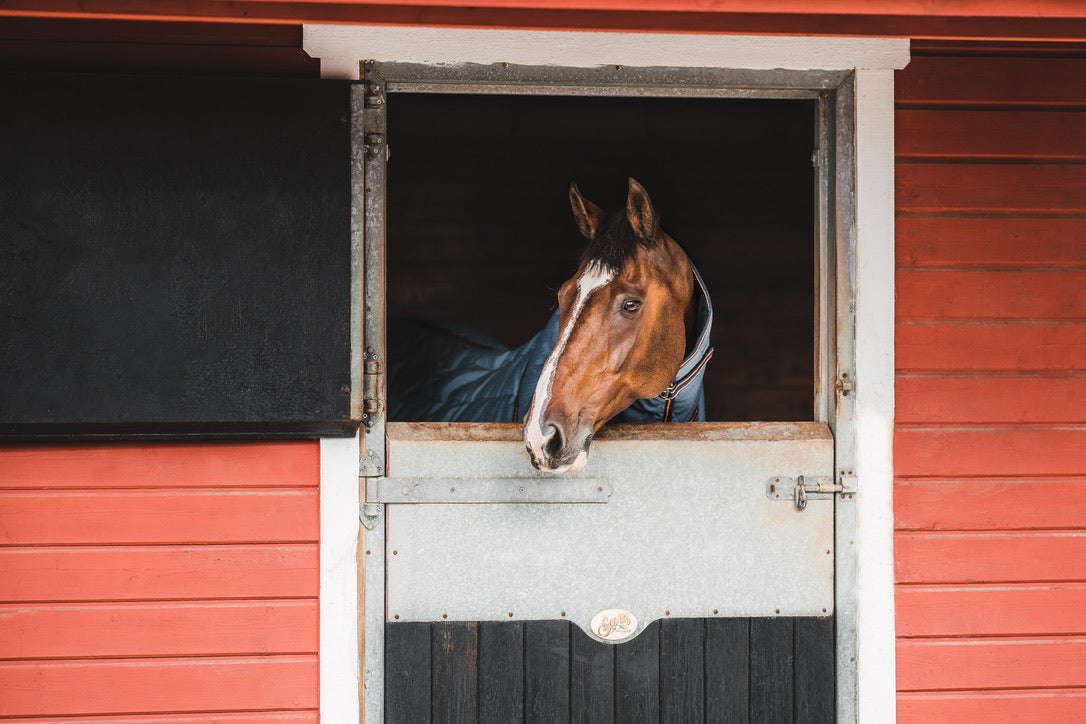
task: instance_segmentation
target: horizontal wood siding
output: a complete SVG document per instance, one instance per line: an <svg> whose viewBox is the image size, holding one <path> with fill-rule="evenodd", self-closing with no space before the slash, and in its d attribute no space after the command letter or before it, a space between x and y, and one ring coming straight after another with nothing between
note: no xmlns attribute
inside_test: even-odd
<svg viewBox="0 0 1086 724"><path fill-rule="evenodd" d="M300 25L275 25L192 22L165 22L102 20L91 22L63 18L3 18L0 22L0 69L14 71L253 76L266 77L319 77L319 60L310 57L301 50L302 36Z"/></svg>
<svg viewBox="0 0 1086 724"><path fill-rule="evenodd" d="M253 722L317 722L319 548L319 446L314 441L234 444L186 443L14 446L0 448L0 717L5 721L174 722L247 724Z"/></svg>
<svg viewBox="0 0 1086 724"><path fill-rule="evenodd" d="M898 720L903 722L1078 721L1086 707L1086 420L1086 85L1086 49L1076 45L1056 48L917 46L911 64L897 75L897 279L895 489Z"/></svg>

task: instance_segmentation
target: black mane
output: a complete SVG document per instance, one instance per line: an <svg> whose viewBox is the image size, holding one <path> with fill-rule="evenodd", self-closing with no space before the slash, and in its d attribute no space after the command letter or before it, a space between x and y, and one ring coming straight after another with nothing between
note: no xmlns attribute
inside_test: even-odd
<svg viewBox="0 0 1086 724"><path fill-rule="evenodd" d="M615 212L608 215L600 231L588 243L580 259L581 263L596 262L616 270L622 270L625 265L637 252L639 247L648 249L656 245L655 240L646 239L638 235L631 226L625 212Z"/></svg>

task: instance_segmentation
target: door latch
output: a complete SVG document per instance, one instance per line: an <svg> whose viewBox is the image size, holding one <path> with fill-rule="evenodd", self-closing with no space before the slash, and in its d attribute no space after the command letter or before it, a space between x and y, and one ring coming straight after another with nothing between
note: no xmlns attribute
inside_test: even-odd
<svg viewBox="0 0 1086 724"><path fill-rule="evenodd" d="M798 512L804 510L809 499L825 499L839 493L844 498L851 498L856 492L856 478L852 471L842 471L840 482L834 483L831 478L821 477L817 478L800 475L794 478L781 476L776 476L767 483L766 489L767 497L772 500L791 500Z"/></svg>

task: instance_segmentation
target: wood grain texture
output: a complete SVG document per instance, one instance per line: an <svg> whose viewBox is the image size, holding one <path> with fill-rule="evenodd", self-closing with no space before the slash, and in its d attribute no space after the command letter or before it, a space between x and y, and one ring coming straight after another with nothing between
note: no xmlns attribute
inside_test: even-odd
<svg viewBox="0 0 1086 724"><path fill-rule="evenodd" d="M989 163L983 164L957 163L918 163L897 163L895 173L897 215L952 215L997 216L1033 215L1050 216L1080 216L1086 213L1086 166L1072 163L1048 164Z"/></svg>
<svg viewBox="0 0 1086 724"><path fill-rule="evenodd" d="M1081 717L1086 669L1084 545L1086 434L1081 402L1086 396L1086 163L1086 93L1081 82L1086 56L1053 46L1011 47L994 44L984 47L933 47L896 74L896 331L894 540L899 721L1078 721Z"/></svg>
<svg viewBox="0 0 1086 724"><path fill-rule="evenodd" d="M830 617L817 618L794 618L794 719L796 723L816 724L833 721L835 717L836 701L834 696L836 663L834 627L834 619Z"/></svg>
<svg viewBox="0 0 1086 724"><path fill-rule="evenodd" d="M314 441L238 443L134 443L99 445L0 445L0 488L130 487L178 487L209 486L256 487L317 485L319 481L319 444Z"/></svg>
<svg viewBox="0 0 1086 724"><path fill-rule="evenodd" d="M1086 271L1078 270L1060 271L986 271L905 270L896 272L897 296L896 313L897 321L974 321L979 320L1086 321Z"/></svg>
<svg viewBox="0 0 1086 724"><path fill-rule="evenodd" d="M945 530L949 531L1047 529L1080 529L1086 518L1086 478L1037 478L1021 480L995 478L971 480L898 480L894 490L894 513L895 529L903 531Z"/></svg>
<svg viewBox="0 0 1086 724"><path fill-rule="evenodd" d="M616 646L600 645L577 627L572 627L571 632L570 694L570 724L584 724L607 723L615 721L615 658Z"/></svg>
<svg viewBox="0 0 1086 724"><path fill-rule="evenodd" d="M713 619L706 622L706 724L737 724L749 721L750 667L750 619L730 618L726 619Z"/></svg>
<svg viewBox="0 0 1086 724"><path fill-rule="evenodd" d="M961 639L929 639L899 640L897 651L898 686L901 691L932 690L1077 687L1086 679L1086 637L1062 636L1053 638Z"/></svg>
<svg viewBox="0 0 1086 724"><path fill-rule="evenodd" d="M1049 724L1056 722L1069 724L1079 721L1086 706L1086 689L1021 689L996 691L930 692L905 692L898 695L897 720L903 724L922 724L935 721L976 722L1013 721L1025 724Z"/></svg>
<svg viewBox="0 0 1086 724"><path fill-rule="evenodd" d="M234 76L316 78L319 73L319 62L291 47L261 47L243 44L213 44L204 42L198 55L191 52L191 46L182 43L156 44L147 41L125 44L112 44L83 40L29 40L20 38L5 40L0 47L0 69L15 71L52 72L70 72L77 62L86 72L119 73L205 75L209 76L228 74Z"/></svg>
<svg viewBox="0 0 1086 724"><path fill-rule="evenodd" d="M172 23L104 20L93 23L93 41L104 44L149 43L174 43L188 45L239 45L301 48L302 30L300 26L265 24L236 24L185 22ZM87 39L88 25L85 21L53 18L7 17L0 27L0 38L48 41Z"/></svg>
<svg viewBox="0 0 1086 724"><path fill-rule="evenodd" d="M431 719L431 637L430 624L411 622L385 626L385 664L384 676L385 722L389 724L425 724Z"/></svg>
<svg viewBox="0 0 1086 724"><path fill-rule="evenodd" d="M69 660L20 662L0 662L0 716L25 716L47 712L53 715L102 714L117 712L202 712L296 708L315 709L318 704L317 689L318 669L317 656L224 657L202 658Z"/></svg>
<svg viewBox="0 0 1086 724"><path fill-rule="evenodd" d="M1061 476L1076 477L1086 468L1086 427L1014 428L970 428L966 427L942 428L906 427L898 425L894 437L895 474L902 476L950 478L966 476Z"/></svg>
<svg viewBox="0 0 1086 724"><path fill-rule="evenodd" d="M1086 218L1038 218L900 217L895 222L896 264L898 269L947 268L966 269L1086 269Z"/></svg>
<svg viewBox="0 0 1086 724"><path fill-rule="evenodd" d="M431 683L431 721L435 724L474 724L477 719L478 681L478 660L479 648L477 624L461 622L440 622L431 625L432 678Z"/></svg>
<svg viewBox="0 0 1086 724"><path fill-rule="evenodd" d="M190 714L102 715L67 717L50 717L48 721L52 724L319 724L320 718L318 710L309 710L245 712L238 713L222 712L211 712ZM4 719L5 724L43 724L40 717L27 718L18 717Z"/></svg>
<svg viewBox="0 0 1086 724"><path fill-rule="evenodd" d="M897 635L902 638L923 637L979 636L1086 635L1086 619L1082 614L1086 609L1086 584L1080 583L1044 585L974 585L950 584L942 586L898 586L895 597Z"/></svg>
<svg viewBox="0 0 1086 724"><path fill-rule="evenodd" d="M895 416L899 423L924 424L976 423L1024 425L1034 423L1053 423L1076 424L1086 422L1086 376L1078 377L973 376L963 377L934 377L928 376L908 377L898 375L895 386Z"/></svg>
<svg viewBox="0 0 1086 724"><path fill-rule="evenodd" d="M765 721L767 716L782 721L824 722L834 719L834 627L832 618L720 619L665 619L651 623L634 639L614 646L596 641L566 621L419 623L389 622L386 626L386 720L417 723L457 720L488 722L557 721L602 723L671 721L707 723Z"/></svg>
<svg viewBox="0 0 1086 724"><path fill-rule="evenodd" d="M706 622L701 619L665 619L660 622L660 719L662 724L669 723L679 724L702 721L705 717L705 654Z"/></svg>
<svg viewBox="0 0 1086 724"><path fill-rule="evenodd" d="M899 107L920 105L962 108L1021 108L1040 107L1070 109L1086 108L1086 89L1079 80L1086 72L1086 58L992 57L945 57L914 57L906 68L895 73L895 98Z"/></svg>
<svg viewBox="0 0 1086 724"><path fill-rule="evenodd" d="M899 324L895 328L896 367L899 373L920 371L943 372L965 371L1076 372L1086 371L1086 324L1034 323L1026 324L1004 323L987 323L981 324L959 323Z"/></svg>
<svg viewBox="0 0 1086 724"><path fill-rule="evenodd" d="M634 640L617 647L615 654L615 722L636 721L651 724L659 721L660 643L660 621L649 624Z"/></svg>
<svg viewBox="0 0 1086 724"><path fill-rule="evenodd" d="M525 623L524 656L524 699L525 703L524 720L527 724L559 724L569 721L570 623L562 621L531 621Z"/></svg>
<svg viewBox="0 0 1086 724"><path fill-rule="evenodd" d="M959 159L1071 161L1078 162L1086 161L1086 111L1067 112L920 110L898 110L895 114L895 152L897 160Z"/></svg>
<svg viewBox="0 0 1086 724"><path fill-rule="evenodd" d="M752 722L791 722L793 718L794 694L794 623L792 618L751 618L750 641L750 718Z"/></svg>
<svg viewBox="0 0 1086 724"><path fill-rule="evenodd" d="M0 633L0 688L0 712L66 721L68 715L81 715L80 722L163 722L172 710L180 722L314 722L317 717L318 590L319 586L317 497L319 446L314 442L268 443L185 443L7 446L0 449Z"/></svg>
<svg viewBox="0 0 1086 724"><path fill-rule="evenodd" d="M318 606L316 599L217 602L175 602L0 605L0 659L133 657L224 655L291 653L317 654Z"/></svg>
<svg viewBox="0 0 1086 724"><path fill-rule="evenodd" d="M317 489L251 488L240 490L200 490L186 489L128 490L0 491L0 545L71 545L184 543L317 542L319 531L319 509Z"/></svg>
<svg viewBox="0 0 1086 724"><path fill-rule="evenodd" d="M0 569L6 573L0 580L0 602L60 601L85 601L291 597L316 594L319 584L318 547L314 544L268 546L172 546L33 548L0 548Z"/></svg>
<svg viewBox="0 0 1086 724"><path fill-rule="evenodd" d="M505 722L516 724L524 720L524 622L479 622L478 683L478 712L480 721ZM572 676L571 685L577 682L577 676ZM571 665L576 666L576 658Z"/></svg>
<svg viewBox="0 0 1086 724"><path fill-rule="evenodd" d="M1086 532L1029 532L957 533L898 532L895 536L895 579L897 583L961 583L1086 581Z"/></svg>

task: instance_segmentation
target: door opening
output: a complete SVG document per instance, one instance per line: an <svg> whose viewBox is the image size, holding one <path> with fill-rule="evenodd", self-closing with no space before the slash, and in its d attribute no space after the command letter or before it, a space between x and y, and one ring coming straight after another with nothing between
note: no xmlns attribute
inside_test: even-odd
<svg viewBox="0 0 1086 724"><path fill-rule="evenodd" d="M713 357L706 374L706 410L708 421L814 420L817 238L816 175L812 160L816 140L817 100L575 97L396 93L388 100L388 324L401 316L433 317L471 326L514 348L543 327L556 305L555 291L574 271L584 243L570 212L567 190L572 180L603 209L622 208L628 176L638 179L649 192L666 231L684 248L704 278L714 304Z"/></svg>

